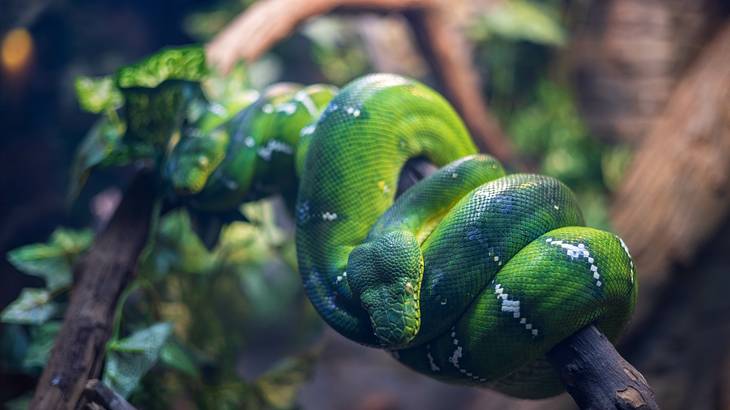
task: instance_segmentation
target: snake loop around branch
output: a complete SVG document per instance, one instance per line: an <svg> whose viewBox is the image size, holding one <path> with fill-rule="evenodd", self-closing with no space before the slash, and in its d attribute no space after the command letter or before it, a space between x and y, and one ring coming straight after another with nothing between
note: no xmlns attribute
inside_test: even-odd
<svg viewBox="0 0 730 410"><path fill-rule="evenodd" d="M183 136L168 162L169 181L175 190L193 206L216 212L234 208L242 202L279 192L293 205L299 268L307 295L324 320L343 335L362 344L388 349L397 360L419 372L449 382L491 387L514 396L536 398L557 394L563 387L543 356L556 343L593 322L611 339L615 339L632 314L637 292L634 267L624 242L610 233L586 227L576 199L567 187L551 177L528 174L506 175L501 165L490 156L478 154L462 121L442 96L416 81L394 75L378 74L357 79L339 91L329 86L281 85L268 90L257 101L211 132ZM398 176L409 158L423 157L441 168L395 199Z"/></svg>

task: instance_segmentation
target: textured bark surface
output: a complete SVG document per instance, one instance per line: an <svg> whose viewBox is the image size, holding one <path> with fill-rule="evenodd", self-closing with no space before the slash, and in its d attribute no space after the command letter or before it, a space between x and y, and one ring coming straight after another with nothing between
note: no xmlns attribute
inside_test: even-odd
<svg viewBox="0 0 730 410"><path fill-rule="evenodd" d="M88 380L99 376L102 366L106 344L111 333L114 313L119 295L133 276L139 255L147 240L155 196L155 183L152 175L144 173L134 179L107 227L98 235L90 249L76 268L76 282L72 290L70 300L60 332L56 339L47 364L40 379L30 406L31 409L76 409Z"/></svg>
<svg viewBox="0 0 730 410"><path fill-rule="evenodd" d="M510 142L489 110L480 92L481 86L478 73L474 68L468 43L460 31L447 16L448 1L440 0L265 0L256 3L239 16L206 46L209 61L226 72L239 60L253 61L267 51L277 42L287 37L303 22L310 18L338 10L365 12L403 12L407 17L420 48L437 77L444 92L464 120L480 149L493 155L506 164L519 169L524 168L515 156Z"/></svg>
<svg viewBox="0 0 730 410"><path fill-rule="evenodd" d="M578 27L570 49L570 59L582 114L595 134L605 139L638 143L663 109L677 81L727 13L727 7L715 0L611 0L591 3L585 15L576 23Z"/></svg>
<svg viewBox="0 0 730 410"><path fill-rule="evenodd" d="M97 379L93 379L87 383L84 391L84 395L88 403L96 405L104 409L111 410L135 410L137 409L133 406L117 393Z"/></svg>
<svg viewBox="0 0 730 410"><path fill-rule="evenodd" d="M588 326L562 341L545 355L557 371L570 394L581 409L588 410L627 409L658 409L654 394L644 377L630 364L621 357L607 338L594 326Z"/></svg>
<svg viewBox="0 0 730 410"><path fill-rule="evenodd" d="M726 217L730 201L730 87L730 23L728 23L704 50L675 89L667 106L638 150L613 203L612 218L616 229L631 249L640 278L640 291L633 329L641 329L652 315L660 314L656 306L675 266L687 266L707 239L715 233Z"/></svg>

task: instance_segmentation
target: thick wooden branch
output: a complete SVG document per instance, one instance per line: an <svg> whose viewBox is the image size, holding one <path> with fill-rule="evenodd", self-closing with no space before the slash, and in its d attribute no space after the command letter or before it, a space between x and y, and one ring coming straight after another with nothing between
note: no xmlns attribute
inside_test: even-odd
<svg viewBox="0 0 730 410"><path fill-rule="evenodd" d="M481 94L480 78L472 63L468 42L446 16L447 1L439 0L263 0L252 5L206 46L209 61L224 71L228 70L239 60L254 61L279 41L291 35L301 23L310 18L337 10L403 12L414 30L417 41L444 91L464 120L480 149L491 154L511 167L525 169L514 153L511 144L487 106Z"/></svg>
<svg viewBox="0 0 730 410"><path fill-rule="evenodd" d="M55 341L49 360L40 379L30 406L31 409L76 409L88 380L99 376L101 370L107 342L112 330L113 318L119 295L133 276L139 256L147 240L155 198L155 178L145 171L134 179L108 225L96 238L91 248L76 268L77 281L72 292L61 330Z"/></svg>
<svg viewBox="0 0 730 410"><path fill-rule="evenodd" d="M88 382L84 390L84 397L86 398L87 402L96 404L107 410L135 410L137 409L133 406L117 393L97 379L93 379Z"/></svg>
<svg viewBox="0 0 730 410"><path fill-rule="evenodd" d="M588 410L597 410L618 409L623 410L648 409L659 409L652 391L644 377L634 367L621 357L612 344L595 326L591 325L577 332L554 347L546 356L560 376L567 390L581 409Z"/></svg>
<svg viewBox="0 0 730 410"><path fill-rule="evenodd" d="M612 205L612 219L616 228L630 248L639 274L640 284L638 303L630 336L645 326L652 316L660 313L657 308L663 292L670 281L672 268L689 264L699 249L719 227L730 209L730 101L730 22L728 22L703 51L673 92L668 104L638 150Z"/></svg>

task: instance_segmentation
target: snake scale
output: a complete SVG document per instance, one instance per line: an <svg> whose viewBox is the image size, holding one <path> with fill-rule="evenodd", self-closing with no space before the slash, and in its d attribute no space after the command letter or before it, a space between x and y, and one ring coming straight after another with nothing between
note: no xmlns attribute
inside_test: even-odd
<svg viewBox="0 0 730 410"><path fill-rule="evenodd" d="M374 74L355 80L340 90L323 84L305 87L291 84L276 85L263 92L256 101L215 127L192 124L172 153L167 174L175 192L199 209L219 212L235 208L243 202L280 192L290 202L296 222L296 243L299 268L306 293L323 319L341 334L361 344L387 349L401 363L419 372L446 382L489 387L520 398L548 397L564 390L544 355L551 347L588 324L594 323L613 341L633 313L637 290L634 267L625 244L614 234L586 227L572 191L554 178L530 174L507 175L495 158L478 153L462 121L444 97L419 82L396 75ZM397 179L407 159L423 157L441 168L396 198ZM210 112L222 109L211 103Z"/></svg>

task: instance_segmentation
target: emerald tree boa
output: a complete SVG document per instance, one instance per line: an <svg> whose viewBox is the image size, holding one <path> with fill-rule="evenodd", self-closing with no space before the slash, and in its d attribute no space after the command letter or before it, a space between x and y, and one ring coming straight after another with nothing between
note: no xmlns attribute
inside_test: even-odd
<svg viewBox="0 0 730 410"><path fill-rule="evenodd" d="M296 242L299 268L306 293L323 319L341 334L361 344L386 349L400 362L419 372L446 382L489 387L517 397L536 398L551 396L563 390L557 376L544 354L561 340L593 322L611 339L615 339L631 316L637 295L636 272L625 244L614 234L587 227L572 191L554 178L530 174L507 175L495 158L478 153L461 119L442 96L419 82L396 75L376 74L357 79L340 90L331 86L280 84L265 90L252 104L224 105L208 102L198 120L185 127L165 162L164 177L173 192L187 204L204 212L225 212L236 208L243 202L281 193L290 203L296 223ZM441 168L396 198L399 173L408 159L422 157Z"/></svg>

